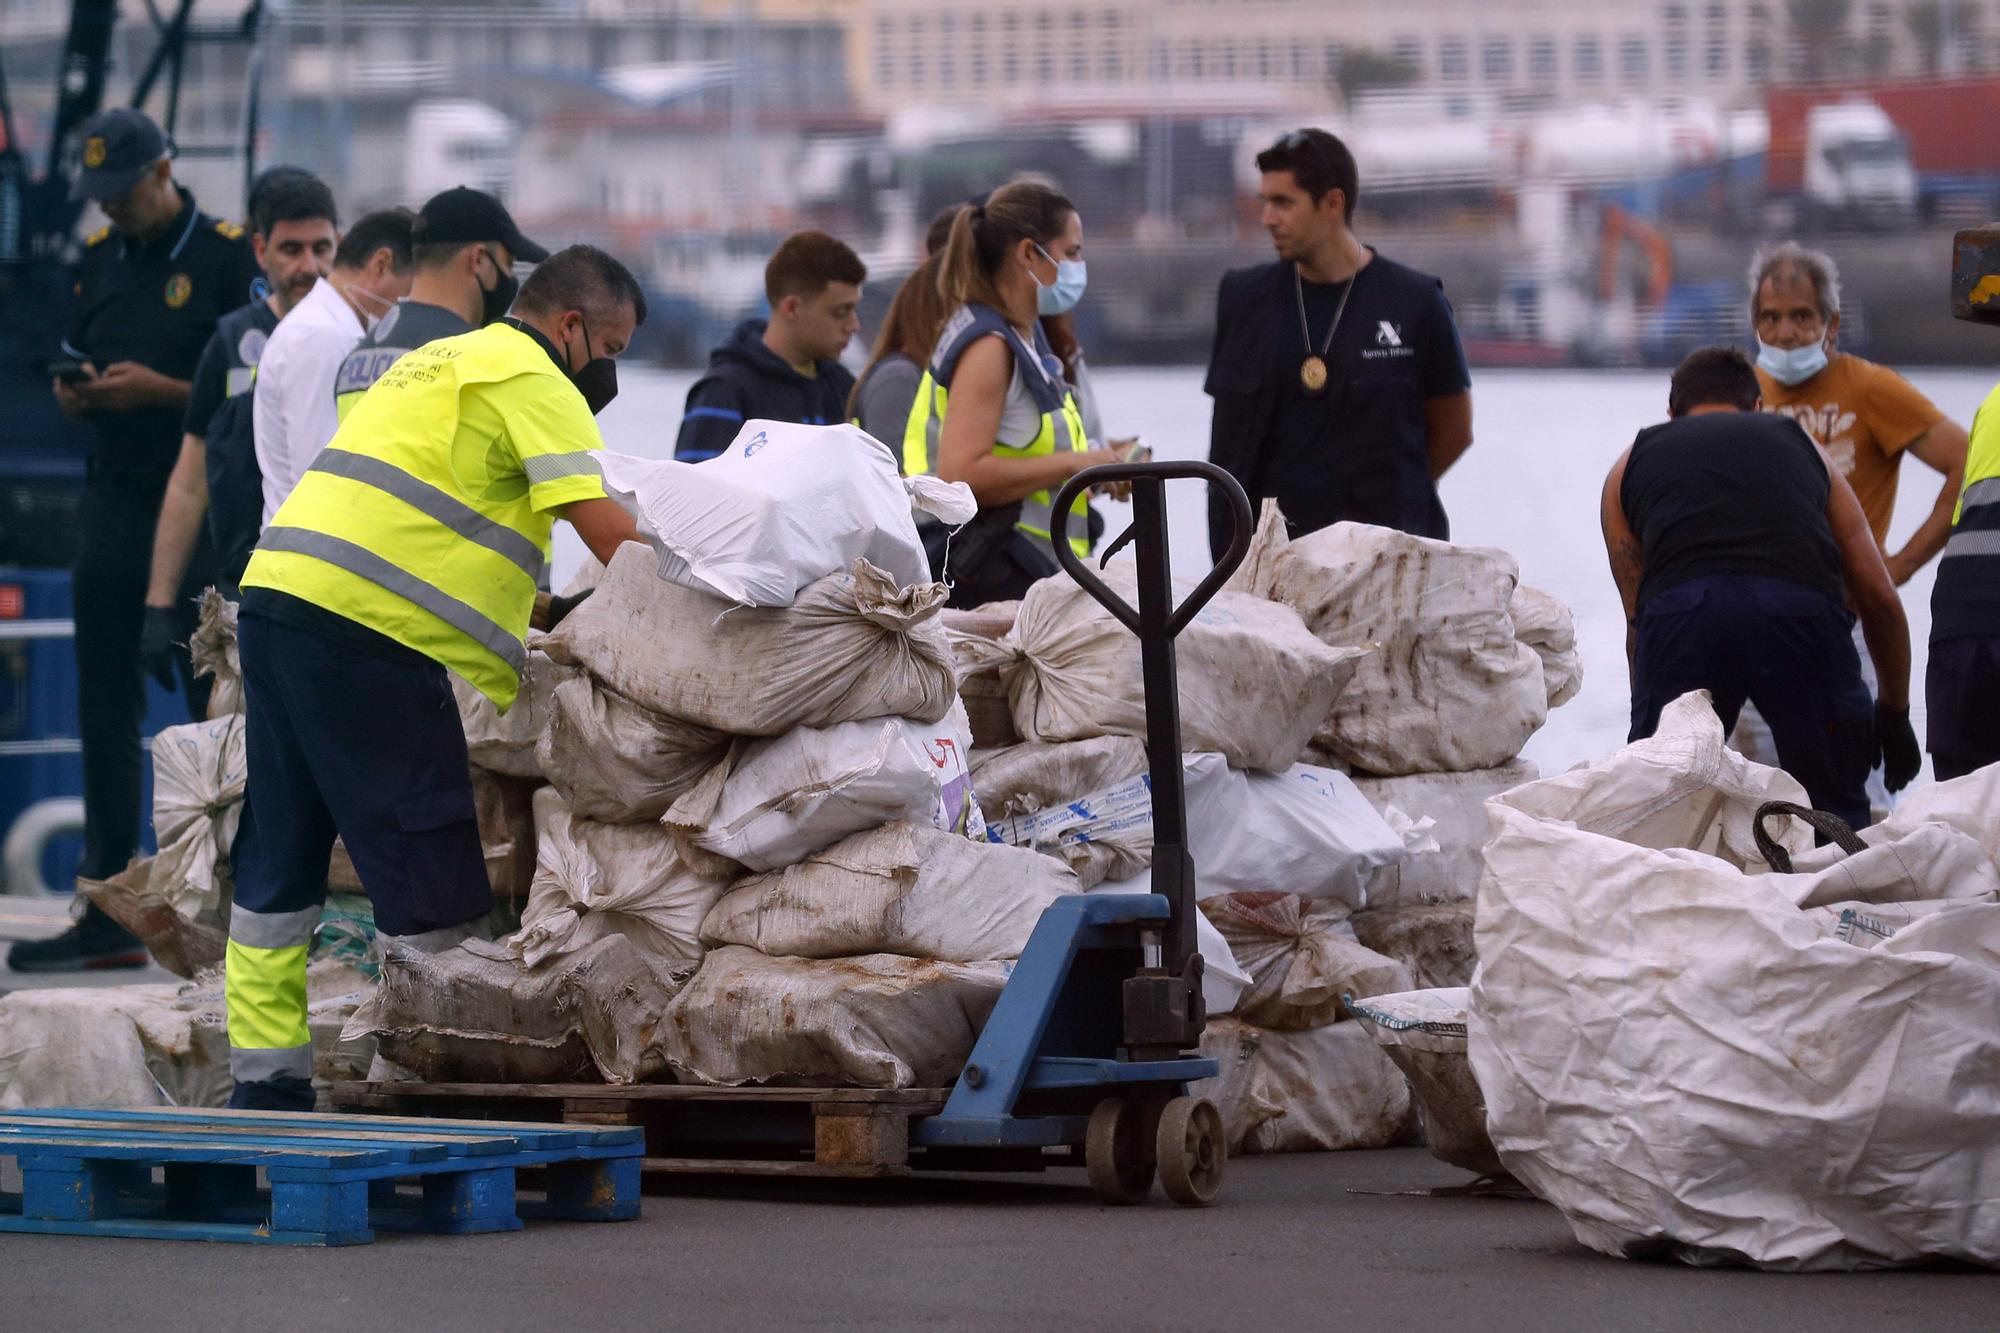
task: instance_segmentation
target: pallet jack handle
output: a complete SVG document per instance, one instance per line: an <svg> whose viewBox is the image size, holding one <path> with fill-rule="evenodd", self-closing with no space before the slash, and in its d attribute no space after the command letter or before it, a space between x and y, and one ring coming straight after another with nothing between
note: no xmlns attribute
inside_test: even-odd
<svg viewBox="0 0 2000 1333"><path fill-rule="evenodd" d="M1185 789L1174 639L1222 587L1246 557L1254 529L1248 497L1236 479L1210 462L1190 460L1112 464L1088 469L1066 480L1053 499L1052 548L1059 565L1140 639L1147 724L1147 745L1154 828L1153 892L1167 898L1173 913L1157 959L1147 957L1143 970L1153 976L1158 1003L1147 1001L1140 1007L1157 1010L1150 1020L1133 1010L1134 996L1127 995L1127 1039L1143 1046L1173 1046L1201 1031L1200 972L1195 928L1196 882L1187 844ZM1229 503L1233 526L1229 549L1187 597L1175 606L1164 483L1174 479L1200 479L1218 488ZM1104 548L1100 567L1126 545L1136 543L1138 608L1133 608L1074 552L1067 538L1072 504L1086 488L1130 481L1133 489L1133 524ZM1156 982L1172 978L1179 993L1171 999Z"/></svg>

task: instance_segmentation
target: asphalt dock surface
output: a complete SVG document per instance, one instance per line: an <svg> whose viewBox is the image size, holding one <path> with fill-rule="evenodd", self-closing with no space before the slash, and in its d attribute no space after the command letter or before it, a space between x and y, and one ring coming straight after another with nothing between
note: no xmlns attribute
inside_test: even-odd
<svg viewBox="0 0 2000 1333"><path fill-rule="evenodd" d="M1469 1179L1415 1148L1373 1152L1249 1158L1231 1163L1220 1201L1208 1210L1180 1210L1160 1197L1129 1210L1099 1206L1075 1169L1034 1176L924 1178L871 1182L668 1178L669 1193L648 1193L640 1220L613 1224L530 1222L522 1232L462 1238L381 1234L371 1246L332 1250L23 1235L0 1235L0 1327L9 1330L302 1330L452 1329L557 1331L605 1329L1045 1329L1336 1330L1340 1333L1516 1330L1989 1330L1998 1326L1995 1276L1963 1267L1853 1275L1780 1275L1611 1259L1581 1248L1553 1209L1532 1201L1356 1191L1420 1191Z"/></svg>

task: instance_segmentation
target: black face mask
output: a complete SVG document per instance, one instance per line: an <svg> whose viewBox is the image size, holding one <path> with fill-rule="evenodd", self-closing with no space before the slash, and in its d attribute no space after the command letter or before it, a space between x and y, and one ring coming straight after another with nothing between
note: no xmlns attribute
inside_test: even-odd
<svg viewBox="0 0 2000 1333"><path fill-rule="evenodd" d="M482 251L494 265L497 277L495 285L490 289L481 284L482 300L481 325L487 325L497 322L509 312L520 287L520 282L508 269L501 267L489 251Z"/></svg>
<svg viewBox="0 0 2000 1333"><path fill-rule="evenodd" d="M589 359L581 369L570 372L570 378L585 399L586 404L593 416L597 415L617 397L618 389L615 360L601 356ZM589 349L588 327L586 322L582 324L587 354ZM569 350L565 344L565 357Z"/></svg>

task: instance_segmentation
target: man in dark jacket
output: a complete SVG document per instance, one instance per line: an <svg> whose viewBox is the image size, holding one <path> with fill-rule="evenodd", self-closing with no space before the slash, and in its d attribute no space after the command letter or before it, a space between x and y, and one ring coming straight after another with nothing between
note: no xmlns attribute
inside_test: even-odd
<svg viewBox="0 0 2000 1333"><path fill-rule="evenodd" d="M1263 224L1273 240L1277 261L1229 272L1220 286L1214 342L1205 388L1214 400L1210 459L1242 483L1254 507L1276 497L1295 536L1343 521L1370 523L1432 538L1449 538L1449 525L1435 485L1473 441L1470 382L1453 315L1438 279L1397 264L1360 243L1351 227L1360 184L1353 156L1337 138L1321 129L1289 132L1258 157ZM1227 506L1218 492L1210 497L1211 543L1218 554L1228 545Z"/></svg>
<svg viewBox="0 0 2000 1333"><path fill-rule="evenodd" d="M766 290L771 312L769 321L748 320L739 325L728 342L712 351L710 369L690 390L674 456L681 461L701 462L725 451L745 421L754 418L813 425L833 424L846 420L846 404L855 377L836 360L859 327L857 313L867 269L849 246L824 232L807 231L790 236L773 254L766 268Z"/></svg>

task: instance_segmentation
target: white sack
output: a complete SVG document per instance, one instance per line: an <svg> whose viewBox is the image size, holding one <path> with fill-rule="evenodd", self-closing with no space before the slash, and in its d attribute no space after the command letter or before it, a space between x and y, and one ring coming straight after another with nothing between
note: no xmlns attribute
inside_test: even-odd
<svg viewBox="0 0 2000 1333"><path fill-rule="evenodd" d="M1247 772L1229 767L1220 754L1184 755L1189 847L1197 870L1198 894L1271 890L1334 898L1355 906L1365 902L1367 885L1382 871L1405 856L1404 841L1373 809L1344 774L1298 764L1283 773ZM1144 850L1146 865L1151 862L1152 810L1149 778L1142 776L1064 805L1009 819L988 818L988 839L1041 849L1070 860L1094 844Z"/></svg>
<svg viewBox="0 0 2000 1333"><path fill-rule="evenodd" d="M540 650L541 634L531 634L524 675L518 696L504 714L486 696L455 674L449 676L473 765L513 777L542 777L536 754L537 743L549 722L551 697L558 684L569 675Z"/></svg>
<svg viewBox="0 0 2000 1333"><path fill-rule="evenodd" d="M951 653L934 615L946 597L944 585L924 583L900 589L881 569L857 559L852 573L829 576L805 588L790 608L740 607L660 578L647 551L629 542L618 551L597 591L543 640L543 649L559 662L585 668L602 684L649 711L738 735L776 735L795 727L896 716L932 723L944 717L956 695Z"/></svg>
<svg viewBox="0 0 2000 1333"><path fill-rule="evenodd" d="M1389 775L1493 768L1514 758L1545 719L1550 699L1536 651L1517 639L1509 608L1518 583L1517 565L1505 552L1454 545L1369 525L1340 523L1288 542L1269 556L1269 595L1297 611L1313 634L1332 646L1373 646L1317 730L1316 742L1362 771ZM1259 538L1283 543L1283 527Z"/></svg>
<svg viewBox="0 0 2000 1333"><path fill-rule="evenodd" d="M793 866L741 880L716 903L701 926L701 940L710 945L744 945L768 954L826 958L879 953L967 962L1018 957L1043 910L1058 898L1079 891L1073 875L1059 863L1027 851L980 843L925 825L900 820L844 840Z"/></svg>
<svg viewBox="0 0 2000 1333"><path fill-rule="evenodd" d="M196 678L207 676L213 678L206 716L211 719L244 712L241 662L238 641L238 603L230 601L214 588L205 589L200 599L198 624L189 641L191 662Z"/></svg>
<svg viewBox="0 0 2000 1333"><path fill-rule="evenodd" d="M880 954L827 961L767 957L749 948L727 947L708 954L697 972L669 1005L662 1034L670 1069L683 1082L728 1085L755 1083L788 1086L849 1085L881 1088L946 1087L956 1079L1004 985L1010 965L1002 963L957 964Z"/></svg>
<svg viewBox="0 0 2000 1333"><path fill-rule="evenodd" d="M1966 879L1965 835L1939 823L1924 842L1912 833L1812 873L1759 874L1685 847L1642 845L1632 832L1658 835L1658 821L1640 818L1644 788L1672 795L1671 770L1640 743L1587 770L1496 797L1476 929L1482 962L1470 993L1470 1052L1495 1146L1509 1171L1562 1211L1581 1242L1605 1253L1802 1270L1880 1267L1947 1258L2000 1266L2000 1204L1982 1184L2000 1168L2000 902L1960 900L1880 939L1864 933L1842 940L1817 904L1905 890L1931 900L1994 892L1989 874ZM1954 820L1991 822L1991 812L1955 806ZM1550 810L1579 810L1592 818L1573 823ZM1597 827L1612 812L1627 831ZM1701 706L1716 747L1721 728ZM1946 800L1975 795L1971 783Z"/></svg>
<svg viewBox="0 0 2000 1333"><path fill-rule="evenodd" d="M971 742L963 708L955 703L943 721L928 724L896 718L844 723L828 728L798 728L778 737L742 742L698 784L677 800L663 820L690 862L733 873L738 866L761 872L792 865L847 837L901 819L984 841L985 829L967 767Z"/></svg>
<svg viewBox="0 0 2000 1333"><path fill-rule="evenodd" d="M593 681L586 672L573 671L552 691L546 724L536 747L536 764L569 802L572 813L579 817L616 823L658 820L678 797L696 785L725 755L730 740L723 732L652 713Z"/></svg>
<svg viewBox="0 0 2000 1333"><path fill-rule="evenodd" d="M1223 1116L1231 1153L1265 1153L1380 1148L1397 1141L1410 1118L1410 1095L1403 1076L1359 1023L1340 1023L1298 1033L1270 1032L1232 1018L1212 1019L1201 1041L1201 1053L1222 1063L1219 1077L1191 1084L1190 1094L1211 1099Z"/></svg>
<svg viewBox="0 0 2000 1333"><path fill-rule="evenodd" d="M1583 687L1583 672L1577 647L1574 617L1569 607L1551 593L1522 583L1516 589L1509 608L1517 640L1534 650L1541 662L1549 709L1554 710L1573 699Z"/></svg>
<svg viewBox="0 0 2000 1333"><path fill-rule="evenodd" d="M211 720L164 728L153 737L151 749L154 770L153 823L160 850L152 865L149 883L186 919L225 922L233 890L228 859L240 823L247 773L243 715L227 714Z"/></svg>
<svg viewBox="0 0 2000 1333"><path fill-rule="evenodd" d="M939 615L956 665L960 698L966 707L969 728L976 749L994 749L1017 744L1021 739L1014 722L1003 670L1016 654L1008 641L1018 614L1019 601L988 603L972 610L943 609Z"/></svg>
<svg viewBox="0 0 2000 1333"><path fill-rule="evenodd" d="M592 1081L627 1084L655 1077L665 1069L658 1031L673 991L626 937L610 934L570 955L528 968L502 944L472 939L437 954L392 944L385 951L371 1018L378 1051L386 1058L425 1080L534 1083Z"/></svg>
<svg viewBox="0 0 2000 1333"><path fill-rule="evenodd" d="M663 977L675 963L701 957L700 923L727 883L687 868L664 828L645 824L605 824L573 817L559 793L547 787L533 797L538 847L537 868L519 932L506 942L512 953L530 967L574 954L607 935L626 935Z"/></svg>
<svg viewBox="0 0 2000 1333"><path fill-rule="evenodd" d="M1219 751L1238 767L1282 772L1297 759L1368 651L1367 647L1332 648L1314 638L1291 610L1255 596L1218 592L1175 640L1183 747L1191 751ZM1004 669L1019 735L1028 740L1063 741L1113 734L1144 737L1146 725L1140 642L1135 635L1065 573L1036 582L1024 597L1011 640L1021 656ZM1137 606L1134 566L1119 562L1103 572L1104 581L1130 605ZM1177 582L1176 596L1185 596L1192 586Z"/></svg>
<svg viewBox="0 0 2000 1333"><path fill-rule="evenodd" d="M1486 1105L1470 1066L1467 1031L1468 988L1458 987L1409 991L1372 997L1351 1004L1354 1015L1408 1079L1426 1147L1442 1161L1489 1177L1506 1174L1486 1129Z"/></svg>
<svg viewBox="0 0 2000 1333"><path fill-rule="evenodd" d="M0 1110L57 1107L221 1107L232 1091L222 980L219 974L206 982L18 990L0 997ZM342 962L318 959L306 972L307 1024L313 1046L315 1078L325 1081L357 1079L366 1071L373 1042L342 1042L341 1028L370 989L369 980Z"/></svg>
<svg viewBox="0 0 2000 1333"><path fill-rule="evenodd" d="M607 492L636 515L641 533L657 552L659 576L732 602L761 607L789 607L804 586L866 558L903 587L932 581L912 512L913 505L954 525L969 521L977 509L968 487L931 477L903 478L892 449L849 424L819 426L755 419L746 422L724 454L698 464L597 453Z"/></svg>
<svg viewBox="0 0 2000 1333"><path fill-rule="evenodd" d="M971 776L980 795L981 810L991 819L1037 813L1115 787L1148 771L1148 761L1144 739L1120 735L1065 742L1028 742L975 753Z"/></svg>
<svg viewBox="0 0 2000 1333"><path fill-rule="evenodd" d="M1362 997L1405 990L1412 984L1406 967L1360 944L1347 920L1350 908L1336 900L1303 898L1291 893L1266 892L1211 896L1202 902L1202 913L1228 943L1234 961L1252 980L1232 1009L1241 1020L1274 1030L1300 1031L1323 1026L1345 1017L1343 995Z"/></svg>
<svg viewBox="0 0 2000 1333"><path fill-rule="evenodd" d="M1529 815L1566 822L1645 848L1688 848L1718 857L1736 868L1765 868L1755 844L1753 824L1757 808L1769 801L1811 805L1803 787L1786 773L1756 763L1727 748L1708 693L1697 690L1666 706L1653 736L1623 747L1601 762L1520 787L1496 800ZM1771 835L1795 857L1812 848L1814 836L1801 820L1772 820ZM1488 802L1490 833L1498 831L1493 802Z"/></svg>
<svg viewBox="0 0 2000 1333"><path fill-rule="evenodd" d="M1538 777L1535 765L1519 759L1498 768L1461 773L1417 774L1390 778L1356 775L1355 787L1394 828L1398 812L1413 823L1429 822L1425 829L1436 846L1411 852L1401 864L1384 870L1369 886L1368 904L1373 907L1472 900L1476 895L1488 830L1485 800Z"/></svg>

